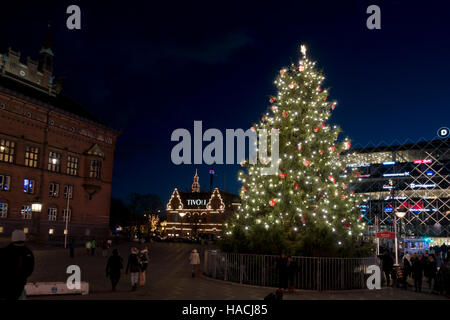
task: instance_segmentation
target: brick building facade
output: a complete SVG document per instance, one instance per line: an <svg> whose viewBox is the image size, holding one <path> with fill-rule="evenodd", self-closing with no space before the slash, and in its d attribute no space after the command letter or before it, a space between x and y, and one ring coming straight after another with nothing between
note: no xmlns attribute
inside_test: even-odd
<svg viewBox="0 0 450 320"><path fill-rule="evenodd" d="M114 149L118 132L103 124L66 96L53 78L53 54L49 35L47 35L40 52L39 62L28 58L25 64L20 61L20 53L10 50L5 54L0 54L0 234L8 235L15 229L21 229L42 239L63 238L67 217L68 221L68 234L77 238L83 237L105 236L109 231L109 218ZM32 203L42 203L41 213L32 212Z"/></svg>

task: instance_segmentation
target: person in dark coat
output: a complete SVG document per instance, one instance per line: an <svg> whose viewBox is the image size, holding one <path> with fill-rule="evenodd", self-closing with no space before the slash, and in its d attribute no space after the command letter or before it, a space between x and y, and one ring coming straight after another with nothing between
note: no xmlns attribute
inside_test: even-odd
<svg viewBox="0 0 450 320"><path fill-rule="evenodd" d="M25 233L21 230L16 230L12 232L11 243L6 247L1 249L0 254L0 300L17 300L22 295L27 279L32 273L34 269L35 261L33 253L25 244Z"/></svg>
<svg viewBox="0 0 450 320"><path fill-rule="evenodd" d="M385 276L387 284L387 286L390 286L390 280L393 270L393 266L394 262L392 256L390 255L388 250L387 249L381 258L382 260L382 270Z"/></svg>
<svg viewBox="0 0 450 320"><path fill-rule="evenodd" d="M424 272L424 274L427 278L430 290L432 289L432 285L433 279L435 282L437 271L437 265L433 255L430 255L427 261L425 261Z"/></svg>
<svg viewBox="0 0 450 320"><path fill-rule="evenodd" d="M415 291L421 292L422 285L423 273L424 264L422 259L422 255L418 255L414 260L412 264L412 274L414 281Z"/></svg>
<svg viewBox="0 0 450 320"><path fill-rule="evenodd" d="M108 259L106 267L106 276L110 278L112 287L112 291L116 291L116 287L120 279L121 273L122 268L123 270L123 258L119 256L118 251L117 249L114 249L111 256Z"/></svg>
<svg viewBox="0 0 450 320"><path fill-rule="evenodd" d="M281 254L277 261L277 266L279 278L279 289L283 290L287 290L288 286L288 259L284 253L281 253Z"/></svg>
<svg viewBox="0 0 450 320"><path fill-rule="evenodd" d="M127 274L130 270L131 278L132 291L136 290L139 278L139 274L141 270L141 267L138 256L138 249L134 247L132 248L131 249L131 254L129 255L126 271Z"/></svg>

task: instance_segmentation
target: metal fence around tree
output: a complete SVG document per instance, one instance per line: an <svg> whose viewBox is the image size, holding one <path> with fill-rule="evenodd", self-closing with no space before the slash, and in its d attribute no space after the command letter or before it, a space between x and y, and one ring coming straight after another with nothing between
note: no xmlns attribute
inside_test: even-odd
<svg viewBox="0 0 450 320"><path fill-rule="evenodd" d="M378 264L376 257L362 258L337 258L315 257L292 257L292 269L288 285L293 286L297 289L325 291L326 290L340 290L361 289L366 288L366 281L369 275L365 274L368 266ZM204 263L204 271L207 276L217 279L251 285L273 287L279 287L278 256L268 255L225 253L218 250L209 250L205 252Z"/></svg>

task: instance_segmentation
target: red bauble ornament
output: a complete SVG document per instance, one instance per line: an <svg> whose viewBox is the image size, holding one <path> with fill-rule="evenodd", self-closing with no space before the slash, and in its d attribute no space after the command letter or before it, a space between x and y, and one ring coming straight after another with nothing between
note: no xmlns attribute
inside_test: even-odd
<svg viewBox="0 0 450 320"><path fill-rule="evenodd" d="M325 124L323 123L321 123L321 127L324 128L325 126Z"/></svg>
<svg viewBox="0 0 450 320"><path fill-rule="evenodd" d="M284 118L287 117L287 112L285 111L284 110L282 115Z"/></svg>
<svg viewBox="0 0 450 320"><path fill-rule="evenodd" d="M287 70L285 69L281 69L280 72L280 74L284 75L285 74Z"/></svg>
<svg viewBox="0 0 450 320"><path fill-rule="evenodd" d="M351 145L351 143L347 141L345 143L344 141L344 146L346 150L349 150Z"/></svg>
<svg viewBox="0 0 450 320"><path fill-rule="evenodd" d="M336 104L334 103L331 108L333 109L331 110L334 110L336 106Z"/></svg>
<svg viewBox="0 0 450 320"><path fill-rule="evenodd" d="M278 110L278 106L274 106L276 105L272 106L272 112L276 112Z"/></svg>
<svg viewBox="0 0 450 320"><path fill-rule="evenodd" d="M243 193L244 192L248 191L247 190L247 189L244 185L242 188Z"/></svg>
<svg viewBox="0 0 450 320"><path fill-rule="evenodd" d="M274 101L277 100L273 97L270 97L270 103L276 102Z"/></svg>
<svg viewBox="0 0 450 320"><path fill-rule="evenodd" d="M347 222L345 222L345 227L348 228L350 227L350 224Z"/></svg>
<svg viewBox="0 0 450 320"><path fill-rule="evenodd" d="M284 179L285 178L287 174L285 173L280 173L280 178Z"/></svg>
<svg viewBox="0 0 450 320"><path fill-rule="evenodd" d="M319 128L317 127L315 127L314 130L314 132L318 132Z"/></svg>
<svg viewBox="0 0 450 320"><path fill-rule="evenodd" d="M277 203L273 200L270 200L269 203L270 206L273 206Z"/></svg>
<svg viewBox="0 0 450 320"><path fill-rule="evenodd" d="M293 82L289 84L289 88L291 89L295 88L295 83Z"/></svg>
<svg viewBox="0 0 450 320"><path fill-rule="evenodd" d="M298 190L299 185L297 184L295 184L294 187L295 190Z"/></svg>
<svg viewBox="0 0 450 320"><path fill-rule="evenodd" d="M303 215L301 219L301 220L304 225L306 221L306 219Z"/></svg>
<svg viewBox="0 0 450 320"><path fill-rule="evenodd" d="M334 152L336 148L334 145L330 147L331 152Z"/></svg>
<svg viewBox="0 0 450 320"><path fill-rule="evenodd" d="M344 194L342 194L341 197L342 200L345 200L346 199L346 195Z"/></svg>
<svg viewBox="0 0 450 320"><path fill-rule="evenodd" d="M318 90L320 92L323 90L319 87Z"/></svg>
<svg viewBox="0 0 450 320"><path fill-rule="evenodd" d="M311 163L307 160L304 160L303 163L306 167L307 166Z"/></svg>
<svg viewBox="0 0 450 320"><path fill-rule="evenodd" d="M264 115L262 118L262 122L265 122L266 121L266 117Z"/></svg>
<svg viewBox="0 0 450 320"><path fill-rule="evenodd" d="M251 129L251 131L255 132L256 130L257 129L253 126L249 129Z"/></svg>
<svg viewBox="0 0 450 320"><path fill-rule="evenodd" d="M298 146L298 150L301 151L302 147L302 143L299 143Z"/></svg>
<svg viewBox="0 0 450 320"><path fill-rule="evenodd" d="M334 183L335 183L335 180L331 174L329 177L328 177L331 182Z"/></svg>
<svg viewBox="0 0 450 320"><path fill-rule="evenodd" d="M325 152L322 150L323 149L319 150L319 154L323 154Z"/></svg>

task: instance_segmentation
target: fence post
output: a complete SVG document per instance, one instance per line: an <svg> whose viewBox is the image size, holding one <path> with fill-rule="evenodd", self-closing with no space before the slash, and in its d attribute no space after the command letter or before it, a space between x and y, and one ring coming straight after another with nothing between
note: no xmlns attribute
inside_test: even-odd
<svg viewBox="0 0 450 320"><path fill-rule="evenodd" d="M317 290L320 291L321 291L321 258L319 257L317 261L316 279L317 281Z"/></svg>
<svg viewBox="0 0 450 320"><path fill-rule="evenodd" d="M217 267L217 254L218 253L214 254L214 277L213 275L214 279L216 279Z"/></svg>
<svg viewBox="0 0 450 320"><path fill-rule="evenodd" d="M224 277L224 281L227 281L227 274L228 262L228 258L227 254L224 255L225 259L225 264Z"/></svg>
<svg viewBox="0 0 450 320"><path fill-rule="evenodd" d="M243 256L241 253L239 256L239 263L240 279L240 284L244 283L243 282Z"/></svg>
<svg viewBox="0 0 450 320"><path fill-rule="evenodd" d="M345 269L345 262L342 258L341 261L341 289L345 289L345 280L344 282L345 276L345 272L344 267Z"/></svg>
<svg viewBox="0 0 450 320"><path fill-rule="evenodd" d="M265 286L265 266L266 268L265 261L265 255L263 255L262 258L262 280L261 282L262 286Z"/></svg>

